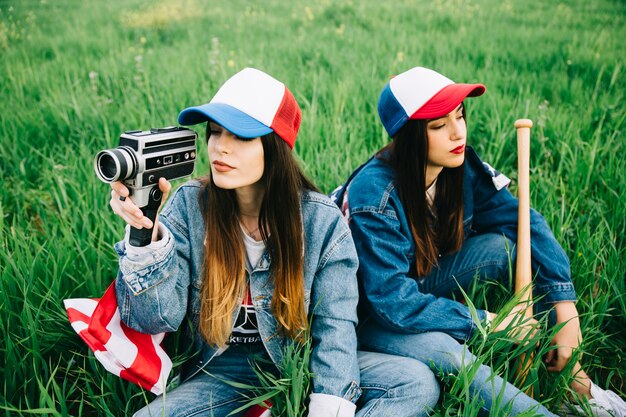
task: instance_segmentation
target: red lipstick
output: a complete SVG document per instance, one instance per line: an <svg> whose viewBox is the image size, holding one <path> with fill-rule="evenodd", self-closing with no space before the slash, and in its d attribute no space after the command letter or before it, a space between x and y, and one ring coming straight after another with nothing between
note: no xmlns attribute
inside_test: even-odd
<svg viewBox="0 0 626 417"><path fill-rule="evenodd" d="M462 146L459 146L450 151L451 153L458 154L463 154L465 149L465 145L460 145Z"/></svg>
<svg viewBox="0 0 626 417"><path fill-rule="evenodd" d="M221 161L217 160L214 160L212 164L217 172L228 172L234 169L235 168Z"/></svg>

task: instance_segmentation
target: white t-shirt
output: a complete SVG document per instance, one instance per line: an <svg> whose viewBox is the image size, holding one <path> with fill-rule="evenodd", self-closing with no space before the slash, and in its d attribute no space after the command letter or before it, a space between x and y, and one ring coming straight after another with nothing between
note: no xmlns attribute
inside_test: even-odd
<svg viewBox="0 0 626 417"><path fill-rule="evenodd" d="M431 208L434 208L434 203L436 192L437 177L433 182L430 187L427 188L426 193L426 198L427 202Z"/></svg>
<svg viewBox="0 0 626 417"><path fill-rule="evenodd" d="M248 235L242 227L242 230L244 239L244 243L246 254L246 268L249 273L255 268L262 256L266 248L265 244L262 240L258 242Z"/></svg>
<svg viewBox="0 0 626 417"><path fill-rule="evenodd" d="M246 289L237 319L228 341L229 345L242 345L262 342L258 329L256 311L250 293L249 282L247 282ZM266 248L264 241L256 241L242 229L244 240L244 245L246 253L246 268L249 274L250 274L261 258Z"/></svg>

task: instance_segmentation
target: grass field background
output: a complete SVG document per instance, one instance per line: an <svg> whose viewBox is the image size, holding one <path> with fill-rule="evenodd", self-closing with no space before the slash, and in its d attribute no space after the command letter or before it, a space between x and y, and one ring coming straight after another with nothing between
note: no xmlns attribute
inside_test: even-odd
<svg viewBox="0 0 626 417"><path fill-rule="evenodd" d="M293 1L107 0L0 0L0 415L117 415L130 413L146 402L141 390L105 372L70 327L61 303L64 298L100 296L118 270L112 244L122 237L123 225L108 208L108 187L96 179L91 161L98 150L116 146L120 131L172 125L182 108L207 102L223 80L246 66L258 67L288 84L304 112L296 152L306 171L326 193L345 180L352 170L388 141L375 113L379 91L392 75L418 65L434 68L456 81L485 83L488 93L468 102L468 142L492 165L514 179L516 166L514 120L523 117L533 118L531 170L531 204L542 212L571 259L585 339L583 362L596 383L625 395L625 321L626 184L624 80L626 4L620 0L524 1L499 0ZM463 375L451 382L437 415L475 415L476 407L465 404L467 381ZM544 403L554 409L562 399L565 382L545 371L537 358L535 368ZM481 358L497 361L497 348L484 347ZM197 176L208 170L206 156L196 167ZM496 366L506 373L505 361Z"/></svg>

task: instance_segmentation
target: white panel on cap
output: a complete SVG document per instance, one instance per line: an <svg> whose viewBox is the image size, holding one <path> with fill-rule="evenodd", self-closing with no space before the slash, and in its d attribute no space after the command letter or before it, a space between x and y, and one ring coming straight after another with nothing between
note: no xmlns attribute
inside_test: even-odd
<svg viewBox="0 0 626 417"><path fill-rule="evenodd" d="M261 71L253 68L246 68L233 76L222 86L211 101L211 103L221 103L230 105L238 109L259 121L269 127L272 123L278 109L282 101L285 92L285 88L284 84Z"/></svg>
<svg viewBox="0 0 626 417"><path fill-rule="evenodd" d="M429 69L421 67L417 67L398 75L390 80L390 88L394 95L409 117L415 113L420 108L437 93L446 86L454 83L453 81L438 73Z"/></svg>

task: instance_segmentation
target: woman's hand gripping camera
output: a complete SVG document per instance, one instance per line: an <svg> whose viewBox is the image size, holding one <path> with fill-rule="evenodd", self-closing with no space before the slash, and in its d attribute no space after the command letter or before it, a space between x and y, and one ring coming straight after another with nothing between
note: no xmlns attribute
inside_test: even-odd
<svg viewBox="0 0 626 417"><path fill-rule="evenodd" d="M112 187L110 205L114 213L120 217L129 225L138 229L147 228L151 228L153 225L152 221L144 215L140 208L129 198L129 190L121 181L117 181L110 183L111 189ZM160 209L166 201L171 190L171 184L164 178L159 178L159 190L163 193ZM158 240L158 214L154 226L152 237L152 241Z"/></svg>

